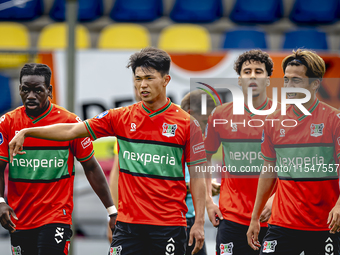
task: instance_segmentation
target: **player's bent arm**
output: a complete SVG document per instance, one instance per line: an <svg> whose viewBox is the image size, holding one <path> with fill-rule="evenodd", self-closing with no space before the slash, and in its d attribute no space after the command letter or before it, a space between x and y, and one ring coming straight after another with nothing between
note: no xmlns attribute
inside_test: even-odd
<svg viewBox="0 0 340 255"><path fill-rule="evenodd" d="M118 155L115 155L114 160L114 162L112 168L110 172L109 181L109 185L112 198L114 203L118 210L118 186L119 172L118 159Z"/></svg>
<svg viewBox="0 0 340 255"><path fill-rule="evenodd" d="M256 198L251 220L247 233L247 240L252 249L258 250L261 245L258 240L258 236L260 231L260 217L261 213L275 186L277 175L274 170L270 171L267 169L274 169L275 165L275 162L264 161L264 163L261 174L259 179Z"/></svg>
<svg viewBox="0 0 340 255"><path fill-rule="evenodd" d="M16 225L12 222L11 217L11 215L14 219L18 220L13 210L4 200L4 190L5 186L4 173L7 163L8 162L3 161L0 161L0 210L0 222L3 227L11 232L13 232L17 229L15 229Z"/></svg>
<svg viewBox="0 0 340 255"><path fill-rule="evenodd" d="M189 241L188 243L191 247L194 237L196 241L195 246L193 250L193 254L197 253L203 247L204 239L204 219L205 201L206 193L205 184L205 180L204 176L199 175L198 177L195 171L195 166L189 166L190 180L190 192L192 196L194 204L195 214L195 222L190 232Z"/></svg>

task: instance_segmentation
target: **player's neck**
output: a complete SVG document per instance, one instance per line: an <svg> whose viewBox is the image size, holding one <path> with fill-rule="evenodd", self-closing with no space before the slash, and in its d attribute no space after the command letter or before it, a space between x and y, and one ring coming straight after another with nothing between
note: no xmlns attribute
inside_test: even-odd
<svg viewBox="0 0 340 255"><path fill-rule="evenodd" d="M259 94L258 96L254 97L252 97L252 103L254 108L257 108L263 104L267 98L267 97L266 93L262 93L264 94ZM246 94L244 97L244 101L247 106L248 106L248 99Z"/></svg>
<svg viewBox="0 0 340 255"><path fill-rule="evenodd" d="M150 110L155 111L161 108L166 105L168 101L167 97L164 97L164 98L157 100L153 102L147 102L143 101L143 102Z"/></svg>

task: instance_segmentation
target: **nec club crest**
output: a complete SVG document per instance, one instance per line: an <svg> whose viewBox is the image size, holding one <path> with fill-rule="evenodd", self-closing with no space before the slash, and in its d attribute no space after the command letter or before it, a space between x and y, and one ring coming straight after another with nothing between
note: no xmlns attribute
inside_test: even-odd
<svg viewBox="0 0 340 255"><path fill-rule="evenodd" d="M229 242L231 243L224 244L220 244L220 255L232 255L233 253L233 242Z"/></svg>
<svg viewBox="0 0 340 255"><path fill-rule="evenodd" d="M314 137L317 137L323 135L324 123L320 123L322 124L311 124L310 128L311 130L311 131L310 135Z"/></svg>
<svg viewBox="0 0 340 255"><path fill-rule="evenodd" d="M177 129L177 124L174 124L170 125L172 124L163 123L162 128L163 128L162 135L166 136L167 137L174 137L175 135L175 133Z"/></svg>
<svg viewBox="0 0 340 255"><path fill-rule="evenodd" d="M115 247L111 247L110 250L110 255L121 255L122 247L120 244L119 246Z"/></svg>
<svg viewBox="0 0 340 255"><path fill-rule="evenodd" d="M277 244L277 240L273 240L271 241L265 241L263 245L263 253L270 253L275 252L275 248Z"/></svg>

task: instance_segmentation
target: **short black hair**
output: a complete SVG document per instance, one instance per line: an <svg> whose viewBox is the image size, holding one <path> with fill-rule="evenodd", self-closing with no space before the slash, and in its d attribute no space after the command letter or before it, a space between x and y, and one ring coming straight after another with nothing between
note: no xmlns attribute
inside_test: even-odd
<svg viewBox="0 0 340 255"><path fill-rule="evenodd" d="M234 69L238 75L240 75L242 68L243 63L252 61L257 62L264 63L268 76L272 76L273 66L273 62L268 53L265 52L261 50L255 49L253 50L247 51L240 55L236 61L235 60Z"/></svg>
<svg viewBox="0 0 340 255"><path fill-rule="evenodd" d="M27 63L29 64L25 64L21 70L20 75L20 83L21 85L23 75L24 76L30 76L32 75L43 76L45 80L45 86L48 87L50 86L51 74L52 74L51 70L48 66L44 64L34 63Z"/></svg>
<svg viewBox="0 0 340 255"><path fill-rule="evenodd" d="M139 52L137 52L130 56L129 62L127 66L127 68L131 67L134 74L137 67L140 67L147 70L150 68L157 70L163 77L165 74L169 74L171 59L169 55L164 51L160 49L152 47L148 47L143 49Z"/></svg>

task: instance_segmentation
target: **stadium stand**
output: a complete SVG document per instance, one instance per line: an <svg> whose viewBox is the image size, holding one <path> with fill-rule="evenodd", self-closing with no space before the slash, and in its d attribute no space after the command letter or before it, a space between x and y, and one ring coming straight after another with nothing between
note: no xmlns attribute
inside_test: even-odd
<svg viewBox="0 0 340 255"><path fill-rule="evenodd" d="M28 29L23 25L19 23L11 22L0 22L0 33L1 37L0 44L0 51L13 50L28 50L30 47L30 35ZM13 53L15 54L8 54L5 52L0 55L0 68L13 68L21 66L23 63L27 62L28 58L27 55L23 54Z"/></svg>
<svg viewBox="0 0 340 255"><path fill-rule="evenodd" d="M81 21L92 21L98 18L103 15L103 4L102 0L79 0L78 3L78 20ZM55 0L49 14L51 18L57 21L65 21L66 10L65 3L66 0Z"/></svg>
<svg viewBox="0 0 340 255"><path fill-rule="evenodd" d="M203 53L207 52L211 50L211 41L210 36L208 30L203 27L198 25L188 24L178 24L170 26L163 29L160 34L159 38L158 47L164 50L171 52L188 52Z"/></svg>
<svg viewBox="0 0 340 255"><path fill-rule="evenodd" d="M54 23L45 27L41 32L38 41L37 45L38 49L45 49L43 50L52 49L62 49L66 48L67 42L67 27L65 23ZM76 32L76 49L83 49L90 48L91 44L90 43L90 37L88 29L82 25L77 25Z"/></svg>
<svg viewBox="0 0 340 255"><path fill-rule="evenodd" d="M148 22L153 21L163 15L163 4L162 0L115 0L114 5L110 13L110 17L114 20L120 22Z"/></svg>
<svg viewBox="0 0 340 255"><path fill-rule="evenodd" d="M296 0L292 10L290 14L290 19L294 22L298 23L321 24L333 23L338 20L339 16L340 6L340 0L329 0L325 1L315 0Z"/></svg>
<svg viewBox="0 0 340 255"><path fill-rule="evenodd" d="M176 22L192 23L207 22L212 22L223 16L223 6L221 0L185 0L187 1L180 0L176 0L173 8L170 14L171 19Z"/></svg>
<svg viewBox="0 0 340 255"><path fill-rule="evenodd" d="M125 24L117 24L106 26L101 32L99 36L98 43L98 48L103 49L138 49L146 47L151 45L149 31L144 27L140 25L127 23Z"/></svg>
<svg viewBox="0 0 340 255"><path fill-rule="evenodd" d="M282 0L262 0L260 5L259 1L247 0L236 0L234 7L230 15L231 20L237 23L271 23L276 21L283 16L283 7Z"/></svg>
<svg viewBox="0 0 340 255"><path fill-rule="evenodd" d="M326 33L324 32L313 29L297 29L299 30L290 31L285 34L285 41L284 39L283 49L291 49L302 48L318 50L328 50L328 45L326 35Z"/></svg>
<svg viewBox="0 0 340 255"><path fill-rule="evenodd" d="M10 78L5 75L1 74L0 75L0 91L1 89L0 98L0 115L1 115L5 112L11 108L11 104L12 102L11 98L10 83Z"/></svg>
<svg viewBox="0 0 340 255"><path fill-rule="evenodd" d="M26 0L18 1L0 0L0 20L11 21L23 21L32 20L42 15L44 9L43 4L43 0Z"/></svg>
<svg viewBox="0 0 340 255"><path fill-rule="evenodd" d="M251 49L256 48L265 49L267 48L266 37L265 32L261 31L262 30L248 29L241 29L237 30L229 31L225 32L222 48L227 49Z"/></svg>

